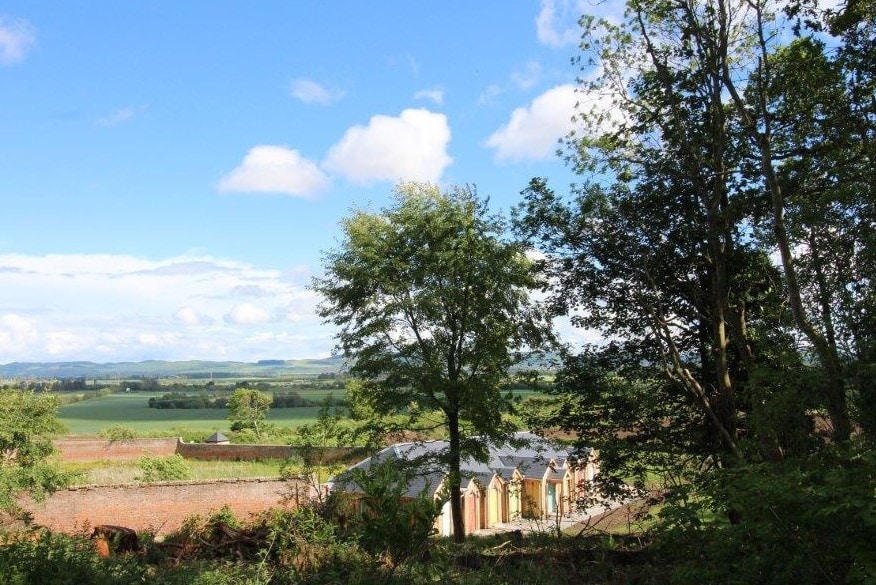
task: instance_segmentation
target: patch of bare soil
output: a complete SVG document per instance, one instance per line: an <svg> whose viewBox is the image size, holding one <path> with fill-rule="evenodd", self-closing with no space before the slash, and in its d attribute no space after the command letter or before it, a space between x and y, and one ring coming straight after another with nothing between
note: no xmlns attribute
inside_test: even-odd
<svg viewBox="0 0 876 585"><path fill-rule="evenodd" d="M593 515L583 521L572 526L564 531L568 534L577 535L596 533L629 534L636 532L642 520L646 517L653 506L654 501L651 497L632 501L597 515Z"/></svg>

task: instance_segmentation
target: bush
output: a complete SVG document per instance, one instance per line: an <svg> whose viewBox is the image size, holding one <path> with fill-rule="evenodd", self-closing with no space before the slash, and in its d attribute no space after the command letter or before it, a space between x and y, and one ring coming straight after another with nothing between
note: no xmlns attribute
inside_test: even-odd
<svg viewBox="0 0 876 585"><path fill-rule="evenodd" d="M876 497L876 453L845 448L830 448L819 454L773 463L752 464L726 470L715 479L711 501L723 503L715 512L722 518L732 518L733 522L719 521L686 531L671 531L662 535L660 540L664 554L681 557L675 580L679 583L704 583L708 582L777 584L792 583L876 583Z"/></svg>
<svg viewBox="0 0 876 585"><path fill-rule="evenodd" d="M114 426L105 427L100 430L98 434L100 438L106 439L112 442L119 442L133 439L137 436L135 431L129 427L121 425L112 425Z"/></svg>
<svg viewBox="0 0 876 585"><path fill-rule="evenodd" d="M70 536L43 532L36 540L22 539L0 546L0 582L4 585L27 585L31 584L50 585L127 585L146 582L146 570L138 564L136 557L112 557L104 559L99 556L92 541L80 536Z"/></svg>
<svg viewBox="0 0 876 585"><path fill-rule="evenodd" d="M138 459L137 464L141 472L136 478L138 481L147 482L181 480L191 479L194 474L192 467L188 464L182 456L178 454L174 454L166 457L160 457L147 455Z"/></svg>
<svg viewBox="0 0 876 585"><path fill-rule="evenodd" d="M435 533L434 523L441 510L443 501L432 498L428 486L415 498L406 497L408 486L417 470L400 468L399 461L373 462L369 470L353 469L342 481L354 482L363 492L358 495L361 512L353 516L350 522L351 531L363 549L379 558L390 571L406 560L424 555L428 547L429 537Z"/></svg>

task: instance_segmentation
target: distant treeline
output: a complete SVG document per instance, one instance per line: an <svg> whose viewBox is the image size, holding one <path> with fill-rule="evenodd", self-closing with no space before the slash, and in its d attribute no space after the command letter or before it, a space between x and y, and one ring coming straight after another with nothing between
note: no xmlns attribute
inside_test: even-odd
<svg viewBox="0 0 876 585"><path fill-rule="evenodd" d="M231 395L223 395L219 396L205 393L197 394L189 394L178 392L171 392L159 397L151 397L148 401L149 408L166 409L197 409L214 408L219 409L226 408ZM274 393L270 408L293 408L322 406L326 401L310 400L302 397L299 393L292 391ZM327 402L332 406L346 407L348 403L345 399L328 398Z"/></svg>
<svg viewBox="0 0 876 585"><path fill-rule="evenodd" d="M282 383L239 381L233 384L222 384L211 380L200 386L189 383L163 383L153 378L146 378L121 381L118 387L120 391L137 392L158 392L163 391L175 393L205 393L211 394L215 393L230 392L240 388L255 389L264 392L270 392L279 389L285 394L286 388L300 390L342 390L346 388L347 378L333 374L321 374L313 379L288 381Z"/></svg>
<svg viewBox="0 0 876 585"><path fill-rule="evenodd" d="M35 391L64 392L80 392L97 388L95 380L89 384L87 377L77 377L75 378L47 379L48 380L23 380L17 381L9 387L13 387L17 389Z"/></svg>

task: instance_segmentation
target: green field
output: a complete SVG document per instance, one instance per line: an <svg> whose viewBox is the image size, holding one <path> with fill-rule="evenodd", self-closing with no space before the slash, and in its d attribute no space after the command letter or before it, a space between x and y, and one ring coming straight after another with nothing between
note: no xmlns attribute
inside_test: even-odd
<svg viewBox="0 0 876 585"><path fill-rule="evenodd" d="M134 392L115 394L86 400L62 406L59 411L60 419L71 435L95 435L103 428L120 425L127 427L140 434L154 433L165 434L175 429L214 431L227 431L229 427L226 409L156 409L147 407L149 397L161 397L164 393ZM316 421L319 407L294 408L272 409L268 415L268 420L279 425L293 426ZM329 393L318 391L312 394L301 392L304 397L319 400Z"/></svg>

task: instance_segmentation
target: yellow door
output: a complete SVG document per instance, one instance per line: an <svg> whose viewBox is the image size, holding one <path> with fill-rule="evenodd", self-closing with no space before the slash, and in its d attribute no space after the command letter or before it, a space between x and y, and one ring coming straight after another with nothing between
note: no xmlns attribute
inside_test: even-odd
<svg viewBox="0 0 876 585"><path fill-rule="evenodd" d="M494 526L500 522L499 513L499 490L494 487L488 490L488 499L487 504L488 508L487 521L487 527Z"/></svg>

